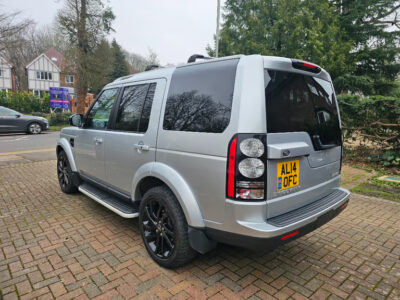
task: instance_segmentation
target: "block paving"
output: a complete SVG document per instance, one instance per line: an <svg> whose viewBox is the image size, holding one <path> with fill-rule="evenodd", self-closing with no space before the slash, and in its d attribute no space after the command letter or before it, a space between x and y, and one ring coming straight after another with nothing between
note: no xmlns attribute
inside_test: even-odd
<svg viewBox="0 0 400 300"><path fill-rule="evenodd" d="M210 253L198 257L191 263L179 269L171 270L161 268L149 258L140 237L137 220L123 219L82 194L66 195L61 192L57 181L55 160L0 166L0 288L3 299L129 299L264 299L400 299L400 203L357 195L352 195L348 208L335 219L314 232L291 242L271 252L251 251L224 245L220 245Z"/></svg>

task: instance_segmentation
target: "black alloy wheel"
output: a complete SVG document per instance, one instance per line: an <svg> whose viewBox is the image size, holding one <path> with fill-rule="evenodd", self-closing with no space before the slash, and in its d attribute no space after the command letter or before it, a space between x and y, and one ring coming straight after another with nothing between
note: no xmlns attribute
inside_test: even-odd
<svg viewBox="0 0 400 300"><path fill-rule="evenodd" d="M170 189L165 186L156 186L145 193L140 203L139 214L139 226L143 241L150 256L160 265L167 268L177 268L189 262L196 256L196 251L190 247L188 235L188 225L185 216L177 199Z"/></svg>
<svg viewBox="0 0 400 300"><path fill-rule="evenodd" d="M154 199L151 201L149 201L145 207L145 213L144 217L142 221L144 232L144 236L147 244L154 254L161 259L166 259L171 256L175 247L175 238L174 225L172 220L163 204Z"/></svg>
<svg viewBox="0 0 400 300"><path fill-rule="evenodd" d="M57 158L57 170L58 180L62 191L67 194L72 193L77 191L77 189L73 182L72 177L73 175L67 156L64 151L60 151Z"/></svg>

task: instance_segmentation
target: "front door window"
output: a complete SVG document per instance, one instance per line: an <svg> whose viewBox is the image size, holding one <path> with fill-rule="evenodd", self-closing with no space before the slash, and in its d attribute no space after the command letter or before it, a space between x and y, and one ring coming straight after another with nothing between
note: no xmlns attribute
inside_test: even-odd
<svg viewBox="0 0 400 300"><path fill-rule="evenodd" d="M113 105L117 94L118 88L110 89L104 91L97 100L87 115L85 123L85 128L102 130L106 129L108 124Z"/></svg>

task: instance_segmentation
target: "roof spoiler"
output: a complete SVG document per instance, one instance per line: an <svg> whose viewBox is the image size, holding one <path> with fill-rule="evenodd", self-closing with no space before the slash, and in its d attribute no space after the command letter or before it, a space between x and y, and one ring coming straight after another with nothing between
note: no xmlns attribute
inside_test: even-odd
<svg viewBox="0 0 400 300"><path fill-rule="evenodd" d="M160 66L155 64L150 65L146 66L145 71L149 71L155 69L160 68Z"/></svg>
<svg viewBox="0 0 400 300"><path fill-rule="evenodd" d="M197 54L192 54L194 55L190 56L187 62L187 63L191 63L196 62L197 59L202 59L207 60L214 59L211 57L207 57L203 55Z"/></svg>

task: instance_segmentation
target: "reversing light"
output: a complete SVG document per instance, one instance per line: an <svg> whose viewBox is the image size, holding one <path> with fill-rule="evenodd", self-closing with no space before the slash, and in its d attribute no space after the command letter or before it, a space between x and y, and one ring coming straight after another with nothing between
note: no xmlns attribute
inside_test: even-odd
<svg viewBox="0 0 400 300"><path fill-rule="evenodd" d="M260 159L256 158L246 158L239 163L238 168L240 173L244 176L252 179L261 177L264 173L265 168L264 164Z"/></svg>
<svg viewBox="0 0 400 300"><path fill-rule="evenodd" d="M265 150L264 147L263 143L258 139L254 138L247 138L240 143L240 149L242 153L249 157L257 158L262 156L263 155Z"/></svg>
<svg viewBox="0 0 400 300"><path fill-rule="evenodd" d="M262 200L264 197L264 189L245 189L237 188L236 191L236 198L239 199L247 199Z"/></svg>

